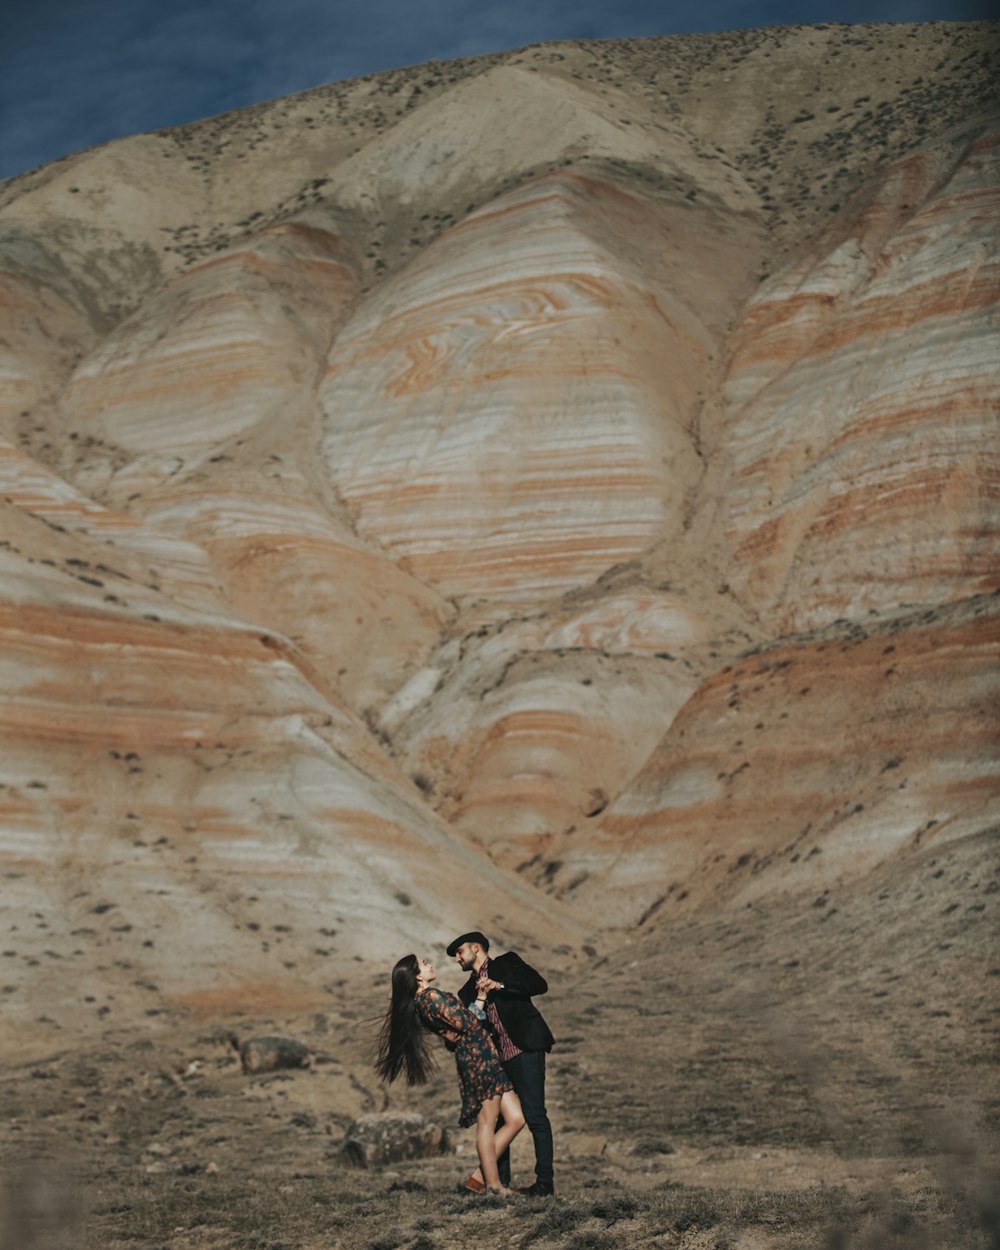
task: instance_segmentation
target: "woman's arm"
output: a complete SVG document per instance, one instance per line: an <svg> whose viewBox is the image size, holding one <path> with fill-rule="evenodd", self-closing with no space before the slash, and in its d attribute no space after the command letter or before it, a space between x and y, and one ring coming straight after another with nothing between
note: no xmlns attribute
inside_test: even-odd
<svg viewBox="0 0 1000 1250"><path fill-rule="evenodd" d="M453 1034L464 1034L471 1025L471 1017L455 995L435 988L428 988L419 995L418 1003L421 1013L428 1025L436 1032L449 1032Z"/></svg>

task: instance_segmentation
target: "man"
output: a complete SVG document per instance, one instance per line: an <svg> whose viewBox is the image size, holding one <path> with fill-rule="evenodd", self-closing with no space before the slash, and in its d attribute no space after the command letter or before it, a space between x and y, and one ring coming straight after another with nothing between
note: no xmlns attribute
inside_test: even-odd
<svg viewBox="0 0 1000 1250"><path fill-rule="evenodd" d="M534 1184L523 1192L532 1197L550 1196L554 1193L552 1132L545 1105L545 1055L551 1049L554 1039L545 1021L530 999L547 992L547 984L543 977L513 952L490 958L489 941L481 932L474 931L460 935L448 945L447 952L470 977L457 993L463 1004L475 1011L477 998L484 1003L485 1023L497 1047L501 1062L520 1100L526 1123L533 1137L536 1162ZM497 1160L502 1185L510 1185L509 1150Z"/></svg>

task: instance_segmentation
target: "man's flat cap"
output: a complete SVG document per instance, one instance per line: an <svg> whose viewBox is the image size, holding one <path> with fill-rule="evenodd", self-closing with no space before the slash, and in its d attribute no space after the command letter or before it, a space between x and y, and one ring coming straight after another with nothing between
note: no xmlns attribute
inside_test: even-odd
<svg viewBox="0 0 1000 1250"><path fill-rule="evenodd" d="M448 956L453 957L456 953L459 947L466 943L477 943L481 946L483 950L488 952L489 948L489 940L480 932L475 931L462 934L456 938L447 946L446 951Z"/></svg>

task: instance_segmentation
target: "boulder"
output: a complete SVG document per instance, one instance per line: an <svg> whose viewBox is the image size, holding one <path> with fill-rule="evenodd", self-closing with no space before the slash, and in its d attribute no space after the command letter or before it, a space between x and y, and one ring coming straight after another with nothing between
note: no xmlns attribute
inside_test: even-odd
<svg viewBox="0 0 1000 1250"><path fill-rule="evenodd" d="M445 1152L449 1145L446 1131L418 1114L393 1112L362 1115L354 1120L347 1129L341 1148L344 1159L353 1166L367 1168L413 1158L431 1157Z"/></svg>
<svg viewBox="0 0 1000 1250"><path fill-rule="evenodd" d="M248 1039L240 1045L234 1037L231 1042L239 1055L244 1074L256 1074L289 1068L300 1068L309 1066L311 1057L309 1049L304 1043L291 1038L280 1036L262 1036Z"/></svg>

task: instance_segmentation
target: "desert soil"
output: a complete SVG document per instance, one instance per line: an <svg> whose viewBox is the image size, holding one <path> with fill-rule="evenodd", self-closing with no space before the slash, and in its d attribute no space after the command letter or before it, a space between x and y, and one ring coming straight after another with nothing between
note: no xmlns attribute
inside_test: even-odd
<svg viewBox="0 0 1000 1250"><path fill-rule="evenodd" d="M992 832L879 869L858 890L782 899L685 924L608 935L605 951L551 953L546 1013L559 1039L549 1064L549 1102L556 1136L558 1193L554 1200L464 1198L456 1186L475 1162L471 1134L454 1126L457 1102L451 1059L443 1050L437 1074L424 1089L381 1088L371 1070L372 1038L387 995L387 969L353 962L326 1010L304 1017L198 1017L159 1007L101 1034L64 1020L65 1044L0 1067L3 1164L7 1181L3 1250L433 1250L469 1245L603 1250L618 1246L706 1248L878 1247L991 1248L999 1245L1000 1082L997 1078L1000 850ZM450 1130L447 1153L370 1170L349 1167L340 1150L344 1132L357 1114L385 1110L416 1111ZM310 1069L245 1076L225 1035L231 1029L242 1037L277 1032L307 1041L314 1057ZM532 1153L527 1135L514 1146L515 1185L531 1183ZM457 988L459 972L440 957L441 985Z"/></svg>

